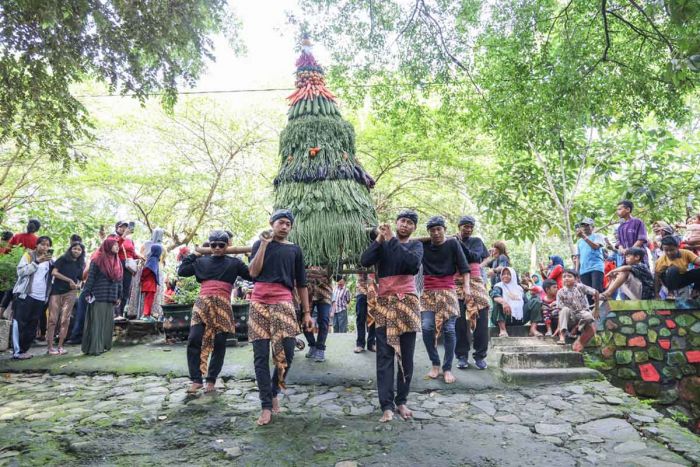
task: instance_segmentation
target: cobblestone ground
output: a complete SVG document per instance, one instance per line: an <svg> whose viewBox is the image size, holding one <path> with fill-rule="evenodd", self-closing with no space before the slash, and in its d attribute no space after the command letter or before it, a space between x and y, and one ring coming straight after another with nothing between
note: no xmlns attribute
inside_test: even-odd
<svg viewBox="0 0 700 467"><path fill-rule="evenodd" d="M216 465L221 464L256 465L461 465L516 466L621 465L644 466L697 465L700 461L700 438L606 382L520 388L476 393L434 392L410 395L410 402L415 411L415 421L380 424L376 393L372 388L292 386L283 402L284 410L269 427L255 427L259 404L254 381L230 381L219 384L218 395L186 396L186 379L143 376L53 376L46 374L7 374L0 375L0 465Z"/></svg>

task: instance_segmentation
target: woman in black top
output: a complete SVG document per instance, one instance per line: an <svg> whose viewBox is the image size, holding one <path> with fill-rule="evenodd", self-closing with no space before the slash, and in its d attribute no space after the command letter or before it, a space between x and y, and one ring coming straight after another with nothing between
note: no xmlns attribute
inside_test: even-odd
<svg viewBox="0 0 700 467"><path fill-rule="evenodd" d="M71 315L77 296L85 264L85 247L77 241L55 262L52 270L53 284L50 294L47 333L48 355L61 355L66 353L62 346L67 334ZM58 349L53 348L56 328L60 314L60 320Z"/></svg>

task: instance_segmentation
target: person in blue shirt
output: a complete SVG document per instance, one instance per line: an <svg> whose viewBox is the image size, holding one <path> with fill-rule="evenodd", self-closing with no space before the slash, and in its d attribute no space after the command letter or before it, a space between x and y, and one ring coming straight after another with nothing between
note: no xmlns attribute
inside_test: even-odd
<svg viewBox="0 0 700 467"><path fill-rule="evenodd" d="M577 268L580 275L580 279L582 283L600 292L604 290L603 284L604 274L604 252L605 238L600 234L593 232L594 222L592 218L585 218L581 221L576 233L578 238L577 245L578 255Z"/></svg>

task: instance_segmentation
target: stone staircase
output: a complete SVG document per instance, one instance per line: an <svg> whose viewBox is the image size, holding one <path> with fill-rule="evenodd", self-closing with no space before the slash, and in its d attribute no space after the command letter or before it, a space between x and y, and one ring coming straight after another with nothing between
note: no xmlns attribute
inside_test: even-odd
<svg viewBox="0 0 700 467"><path fill-rule="evenodd" d="M584 379L599 379L602 375L597 371L586 367L581 353L573 352L568 344L564 346L556 344L554 339L528 337L528 327L514 327L509 329L509 338L491 337L490 341L489 358L491 364L500 369L506 382L516 384L529 384L566 382Z"/></svg>

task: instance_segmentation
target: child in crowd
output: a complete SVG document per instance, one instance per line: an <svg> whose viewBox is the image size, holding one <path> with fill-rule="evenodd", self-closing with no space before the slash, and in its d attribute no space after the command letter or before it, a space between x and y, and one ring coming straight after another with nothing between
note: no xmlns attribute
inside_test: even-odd
<svg viewBox="0 0 700 467"><path fill-rule="evenodd" d="M607 273L612 280L606 290L601 294L601 298L608 301L614 297L619 288L626 298L632 300L649 300L654 298L654 280L651 272L644 261L645 252L642 248L632 247L625 252L625 264Z"/></svg>
<svg viewBox="0 0 700 467"><path fill-rule="evenodd" d="M596 327L595 322L598 317L589 311L589 305L586 295L594 296L595 303L599 300L599 292L591 287L584 285L578 281L579 277L578 273L574 270L566 269L562 275L562 283L563 287L557 292L557 306L559 309L559 344L565 345L566 330L568 332L570 326L575 327L580 334L579 338L575 342L572 347L573 351L581 352L588 341L592 338L595 333Z"/></svg>
<svg viewBox="0 0 700 467"><path fill-rule="evenodd" d="M675 298L679 290L689 285L693 285L693 290L691 298L696 298L700 296L700 257L689 250L679 248L679 243L677 239L671 235L662 239L662 247L665 254L655 263L655 271L656 275L655 286L655 290L658 294L662 284L666 286L669 292L666 298Z"/></svg>
<svg viewBox="0 0 700 467"><path fill-rule="evenodd" d="M548 279L543 282L543 287L545 294L542 300L542 313L546 328L546 332L545 337L549 337L553 336L552 327L558 328L559 316L559 310L557 306L557 297L558 287L556 281L551 279Z"/></svg>
<svg viewBox="0 0 700 467"><path fill-rule="evenodd" d="M686 229L686 233L682 240L686 249L693 251L697 254L700 249L700 212L696 215L688 218L685 225L677 225L677 227Z"/></svg>

